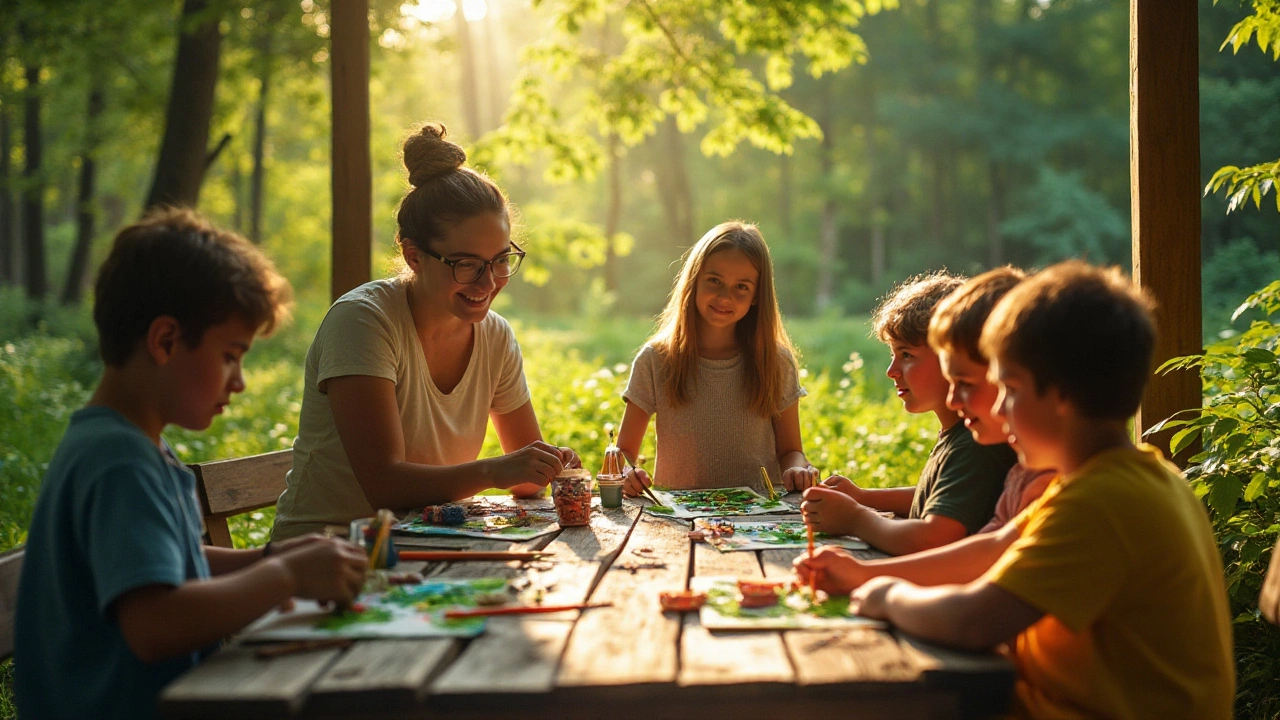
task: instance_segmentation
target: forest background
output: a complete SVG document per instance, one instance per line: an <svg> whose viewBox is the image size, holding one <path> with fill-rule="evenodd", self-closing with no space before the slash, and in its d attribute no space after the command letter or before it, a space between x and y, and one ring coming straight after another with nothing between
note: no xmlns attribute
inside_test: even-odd
<svg viewBox="0 0 1280 720"><path fill-rule="evenodd" d="M617 5L596 0L373 0L370 15L375 274L394 273L394 209L407 187L398 148L415 123L437 119L508 192L522 214L519 240L531 255L496 307L517 327L544 432L598 465L605 424L618 421L628 362L651 329L685 249L714 224L734 217L758 223L773 250L780 304L801 353L809 396L801 406L806 448L816 464L874 486L910 483L933 439L928 422L902 413L882 376L888 354L867 336L866 316L878 297L912 274L943 268L970 274L1004 263L1036 268L1069 256L1129 267L1128 3L1120 0L877 0L838 3L641 0ZM294 284L297 319L249 355L248 390L207 434L173 432L169 440L191 462L288 447L296 431L303 356L329 301L330 195L329 6L315 0L118 0L4 0L0 21L0 550L21 544L47 460L72 411L84 402L99 369L86 295L113 233L155 202L181 200L260 243ZM1201 159L1205 184L1222 168L1280 158L1280 5L1273 0L1200 3ZM1205 343L1234 342L1268 314L1263 302L1233 320L1232 309L1280 273L1280 193L1271 196L1276 169L1256 165L1205 196L1201 213ZM1235 488L1230 505L1204 487L1224 548L1237 618L1241 717L1275 717L1280 710L1280 636L1249 609L1270 551L1233 559L1229 520L1259 507L1280 481L1273 469L1261 491ZM239 519L237 542L261 544L271 511ZM1273 543L1280 524L1255 521L1259 547ZM178 129L209 128L184 141ZM13 712L0 688L0 717ZM1257 342L1275 350L1275 333Z"/></svg>

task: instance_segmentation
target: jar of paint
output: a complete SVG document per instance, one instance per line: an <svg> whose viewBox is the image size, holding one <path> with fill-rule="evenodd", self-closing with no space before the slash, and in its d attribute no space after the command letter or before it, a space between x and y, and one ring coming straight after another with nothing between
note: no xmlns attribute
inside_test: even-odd
<svg viewBox="0 0 1280 720"><path fill-rule="evenodd" d="M578 468L563 470L551 483L552 496L559 523L563 527L589 525L591 501L591 476L588 470Z"/></svg>
<svg viewBox="0 0 1280 720"><path fill-rule="evenodd" d="M622 502L624 480L621 474L600 473L596 477L596 484L599 492L602 508L617 508L621 506Z"/></svg>

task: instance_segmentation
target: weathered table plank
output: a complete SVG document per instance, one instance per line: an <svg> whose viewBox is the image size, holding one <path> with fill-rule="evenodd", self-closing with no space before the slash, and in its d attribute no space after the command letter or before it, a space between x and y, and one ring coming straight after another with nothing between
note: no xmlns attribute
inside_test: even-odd
<svg viewBox="0 0 1280 720"><path fill-rule="evenodd" d="M782 686L767 687L766 684L785 684L788 692L795 676L778 632L729 632L713 633L702 627L696 612L684 615L680 652L681 664L677 683L683 687L728 685L749 687L735 687L731 694L771 692L782 693ZM697 543L694 552L694 576L731 576L741 578L762 578L762 572L756 553L751 551L721 553L709 544Z"/></svg>
<svg viewBox="0 0 1280 720"><path fill-rule="evenodd" d="M254 657L254 648L247 646L235 646L222 649L196 668L180 677L163 691L160 700L160 710L165 716L174 718L279 717L294 714L304 703L311 683L336 660L342 650L332 649L260 660Z"/></svg>
<svg viewBox="0 0 1280 720"><path fill-rule="evenodd" d="M679 616L662 613L658 600L658 591L683 589L687 582L689 562L689 523L658 518L646 513L641 515L626 544L626 550L618 556L591 596L593 602L612 602L613 606L589 611L580 618L569 640L557 680L558 688L582 696L597 691L614 698L619 686L674 685L677 671L677 644L680 628Z"/></svg>
<svg viewBox="0 0 1280 720"><path fill-rule="evenodd" d="M427 639L380 640L357 643L336 662L313 684L307 709L329 714L361 711L371 707L386 709L412 706L420 703L425 695L427 684L457 657L462 643L454 638L431 638Z"/></svg>
<svg viewBox="0 0 1280 720"><path fill-rule="evenodd" d="M491 618L484 634L473 640L462 655L430 688L433 696L462 695L491 697L496 694L546 694L553 689L559 660L578 612L543 616ZM620 551L640 510L629 504L621 508L605 510L597 507L592 511L590 527L566 527L546 549L554 553L555 563L545 570L537 569L546 563L531 563L530 582L546 584L543 600L546 605L585 602L603 569ZM448 577L457 573L504 574L517 571L504 565L501 572L483 570L492 563L458 563L443 574Z"/></svg>

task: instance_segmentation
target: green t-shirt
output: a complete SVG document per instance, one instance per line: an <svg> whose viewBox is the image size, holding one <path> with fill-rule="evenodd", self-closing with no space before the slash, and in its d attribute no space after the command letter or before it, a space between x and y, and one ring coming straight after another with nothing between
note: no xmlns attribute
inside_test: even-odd
<svg viewBox="0 0 1280 720"><path fill-rule="evenodd" d="M930 454L915 491L909 518L918 519L933 514L951 518L963 524L970 535L977 532L991 519L1009 470L1017 461L1016 452L1007 444L983 446L977 443L961 421L941 433Z"/></svg>

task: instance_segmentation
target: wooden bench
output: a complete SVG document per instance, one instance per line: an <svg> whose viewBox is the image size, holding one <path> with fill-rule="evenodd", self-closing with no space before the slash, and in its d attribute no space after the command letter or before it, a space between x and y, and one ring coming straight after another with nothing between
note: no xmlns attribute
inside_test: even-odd
<svg viewBox="0 0 1280 720"><path fill-rule="evenodd" d="M292 466L292 449L251 456L195 464L188 466L195 473L205 528L211 545L229 548L233 547L228 521L230 517L274 505L286 486L286 474Z"/></svg>
<svg viewBox="0 0 1280 720"><path fill-rule="evenodd" d="M25 551L22 546L0 554L0 661L7 658L13 653L15 624L15 609L18 587Z"/></svg>

